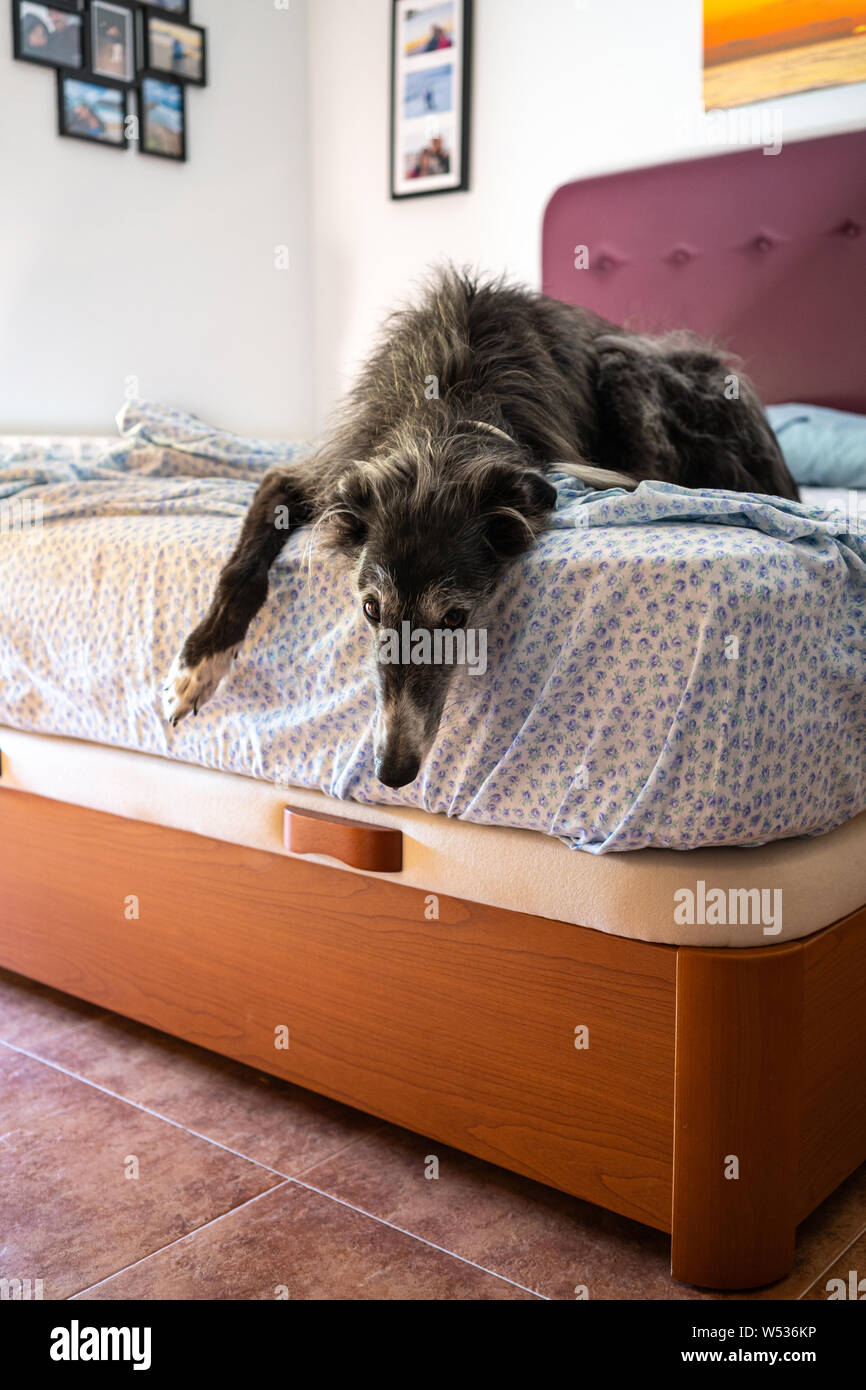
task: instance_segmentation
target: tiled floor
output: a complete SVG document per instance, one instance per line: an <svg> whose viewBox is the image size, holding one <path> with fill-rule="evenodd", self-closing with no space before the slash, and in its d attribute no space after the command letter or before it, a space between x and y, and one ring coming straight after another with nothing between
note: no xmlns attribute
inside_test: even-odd
<svg viewBox="0 0 866 1390"><path fill-rule="evenodd" d="M0 971L0 1277L43 1280L44 1298L293 1299L572 1299L580 1286L594 1299L701 1299L715 1296L671 1282L668 1238L647 1228L188 1045ZM800 1228L795 1272L782 1283L751 1296L760 1299L826 1298L827 1280L866 1272L866 1165Z"/></svg>

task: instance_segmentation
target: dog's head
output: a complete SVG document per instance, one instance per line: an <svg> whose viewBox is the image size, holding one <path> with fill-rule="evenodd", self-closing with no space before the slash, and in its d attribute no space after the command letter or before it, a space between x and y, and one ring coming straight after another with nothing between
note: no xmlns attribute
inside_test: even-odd
<svg viewBox="0 0 866 1390"><path fill-rule="evenodd" d="M458 432L442 439L405 439L384 458L351 466L342 476L324 520L325 540L353 565L357 597L374 646L378 697L375 742L376 776L395 789L414 781L435 738L456 665L466 664L480 672L487 634L474 626L506 565L533 544L557 498L554 487L522 459L518 447L505 438L477 430L470 434Z"/></svg>

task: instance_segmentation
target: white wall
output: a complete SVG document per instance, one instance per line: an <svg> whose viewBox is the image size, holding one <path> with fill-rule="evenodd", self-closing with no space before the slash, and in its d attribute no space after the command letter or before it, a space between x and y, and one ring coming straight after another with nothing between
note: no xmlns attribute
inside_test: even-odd
<svg viewBox="0 0 866 1390"><path fill-rule="evenodd" d="M388 197L388 124L391 0L312 0L310 34L310 68L313 223L317 249L315 291L317 409L320 420L349 379L380 316L430 262L446 257L496 271L505 269L532 285L539 282L541 216L547 200L558 184L580 176L669 160L727 147L728 139L764 143L750 135L751 114L781 116L786 140L866 125L866 85L800 95L744 112L733 127L702 117L702 0L476 0L474 111L471 192L392 204Z"/></svg>
<svg viewBox="0 0 866 1390"><path fill-rule="evenodd" d="M270 0L193 0L193 18L210 29L211 86L188 92L190 162L183 166L57 138L53 73L12 60L9 38L0 44L0 431L111 431L127 377L136 375L146 396L175 403L241 432L299 437L319 428L359 362L382 315L433 260L450 258L538 283L541 215L553 188L572 177L687 156L725 143L707 139L701 104L701 0L477 0L471 192L395 203L388 200L388 145L391 0L291 0L287 12ZM777 103L787 140L866 124L866 85L792 97ZM274 269L274 246L290 247L291 270Z"/></svg>
<svg viewBox="0 0 866 1390"><path fill-rule="evenodd" d="M127 376L137 376L144 394L189 408L209 420L255 434L304 435L312 425L312 366L309 343L310 273L306 67L306 0L292 0L288 12L277 10L273 0L193 0L193 20L208 27L211 86L188 92L189 162L184 166L57 137L54 74L47 69L12 61L7 0L3 1L0 48L0 432L111 432ZM275 270L274 246L290 246L291 270Z"/></svg>

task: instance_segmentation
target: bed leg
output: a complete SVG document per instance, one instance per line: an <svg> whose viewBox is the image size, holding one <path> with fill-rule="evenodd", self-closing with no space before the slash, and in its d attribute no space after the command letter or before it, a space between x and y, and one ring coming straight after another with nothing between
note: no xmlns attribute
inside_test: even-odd
<svg viewBox="0 0 866 1390"><path fill-rule="evenodd" d="M747 1289L769 1284L785 1276L793 1266L797 1197L797 1173L802 1071L803 951L799 942L789 946L752 950L678 949L677 978L674 1155L672 1228L672 1275L682 1282L717 1289Z"/></svg>

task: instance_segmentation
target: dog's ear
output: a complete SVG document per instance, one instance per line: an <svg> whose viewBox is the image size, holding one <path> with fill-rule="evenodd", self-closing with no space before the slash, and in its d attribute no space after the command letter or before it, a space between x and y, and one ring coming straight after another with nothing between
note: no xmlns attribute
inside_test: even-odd
<svg viewBox="0 0 866 1390"><path fill-rule="evenodd" d="M349 469L337 483L332 501L325 510L321 525L321 539L326 546L351 557L358 553L366 542L369 528L369 513L376 501L368 472L359 464Z"/></svg>
<svg viewBox="0 0 866 1390"><path fill-rule="evenodd" d="M556 505L557 493L555 487L538 471L509 464L497 464L488 466L481 483L481 511L486 541L496 553L504 559L513 557L531 548L544 525L546 517Z"/></svg>

